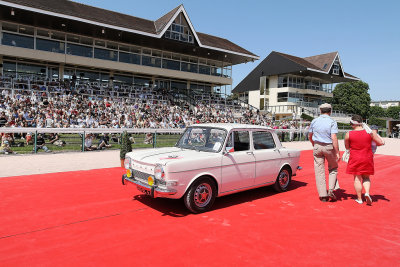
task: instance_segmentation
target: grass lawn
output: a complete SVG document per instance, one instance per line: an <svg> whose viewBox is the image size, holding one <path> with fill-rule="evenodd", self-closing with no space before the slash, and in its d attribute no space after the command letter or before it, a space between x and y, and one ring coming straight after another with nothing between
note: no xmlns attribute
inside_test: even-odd
<svg viewBox="0 0 400 267"><path fill-rule="evenodd" d="M48 135L45 135L46 145L51 151L58 152L82 151L82 136L79 134L60 134L60 140L64 141L66 144L62 147L47 143L48 141ZM155 147L163 147L174 146L178 140L180 136L179 134L157 134L156 138ZM19 154L33 153L34 145L31 143L27 146L25 140L20 138L15 138L15 144L11 147L13 151L17 152ZM153 144L144 144L145 134L132 134L135 140L135 144L132 144L133 149L144 148L149 148L153 147ZM120 149L120 145L119 143L120 135L116 134L110 136L110 143L112 147L108 149ZM101 136L97 136L93 141L93 145L98 145ZM45 151L41 149L37 153L42 153ZM18 146L22 144L25 146ZM34 142L34 137L32 139Z"/></svg>

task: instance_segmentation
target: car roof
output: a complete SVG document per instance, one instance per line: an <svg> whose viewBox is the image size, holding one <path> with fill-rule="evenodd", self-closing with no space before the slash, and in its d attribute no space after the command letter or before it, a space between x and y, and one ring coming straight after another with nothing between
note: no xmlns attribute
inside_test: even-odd
<svg viewBox="0 0 400 267"><path fill-rule="evenodd" d="M195 124L190 126L197 127L214 127L221 128L225 129L229 131L233 129L253 129L272 130L270 129L272 128L263 126L247 124L231 123L205 123L201 124Z"/></svg>

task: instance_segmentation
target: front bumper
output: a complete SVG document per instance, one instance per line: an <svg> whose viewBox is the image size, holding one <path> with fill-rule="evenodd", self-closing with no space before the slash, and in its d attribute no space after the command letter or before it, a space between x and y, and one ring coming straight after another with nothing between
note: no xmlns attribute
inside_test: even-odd
<svg viewBox="0 0 400 267"><path fill-rule="evenodd" d="M128 184L125 182L131 183L137 186L138 190L145 194L149 195L153 198L162 197L167 197L173 195L174 195L178 192L175 190L162 188L155 185L151 186L142 182L137 179L133 177L128 178L126 174L125 173L122 177L122 184L124 185Z"/></svg>

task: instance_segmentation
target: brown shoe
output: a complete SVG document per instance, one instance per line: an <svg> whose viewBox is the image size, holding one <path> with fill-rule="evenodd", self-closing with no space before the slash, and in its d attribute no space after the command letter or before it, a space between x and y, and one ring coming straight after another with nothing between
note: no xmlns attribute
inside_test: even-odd
<svg viewBox="0 0 400 267"><path fill-rule="evenodd" d="M329 190L328 192L328 196L330 200L330 202L336 202L337 200L337 198L333 192L333 190Z"/></svg>

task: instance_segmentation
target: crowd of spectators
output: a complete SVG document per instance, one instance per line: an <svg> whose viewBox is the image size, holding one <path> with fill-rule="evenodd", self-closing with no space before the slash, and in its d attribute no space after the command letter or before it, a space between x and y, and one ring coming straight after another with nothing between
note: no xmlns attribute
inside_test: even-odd
<svg viewBox="0 0 400 267"><path fill-rule="evenodd" d="M98 97L93 94L93 87L87 86L81 86L75 90L65 89L71 84L65 84L64 88L50 82L46 86L39 83L34 84L36 90L24 90L22 82L13 92L4 86L0 91L0 127L66 128L126 128L141 129L145 128L158 129L182 129L194 124L203 123L234 123L255 124L278 129L298 129L298 122L288 120L284 121L276 121L267 115L263 115L259 111L242 108L239 113L237 109L217 104L199 102L192 108L175 104L170 100L166 100L159 91L150 92L148 88L141 89L141 93L133 98L129 97L124 98ZM56 133L49 137L48 143L62 146L63 144ZM105 148L109 147L107 137L96 147ZM38 149L49 150L43 142L38 139ZM95 149L88 137L85 147L89 150ZM28 134L22 134L28 145L32 137ZM152 143L151 137L146 137L146 143ZM3 133L3 140L12 141L10 137L5 138ZM288 137L292 140L296 136L292 134ZM3 147L7 147L7 143L2 142ZM49 94L49 88L54 91ZM87 94L90 90L92 94Z"/></svg>
<svg viewBox="0 0 400 267"><path fill-rule="evenodd" d="M244 108L240 114L237 110L217 105L205 105L200 103L192 109L179 106L171 103L166 104L160 103L154 104L139 100L130 100L114 101L109 98L99 99L92 97L81 95L66 94L50 96L43 94L33 94L29 95L19 94L11 95L2 93L0 97L0 127L25 127L48 128L130 128L139 129L143 128L162 129L171 129L184 128L193 124L202 123L237 123L254 124L284 129L297 126L291 121L274 122L268 115L264 115L257 111L252 111Z"/></svg>

